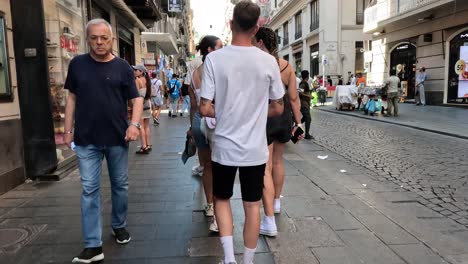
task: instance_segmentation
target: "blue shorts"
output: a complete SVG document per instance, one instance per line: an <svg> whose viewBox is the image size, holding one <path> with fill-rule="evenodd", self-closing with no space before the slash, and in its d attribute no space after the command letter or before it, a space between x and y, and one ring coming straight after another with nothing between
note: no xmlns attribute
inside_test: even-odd
<svg viewBox="0 0 468 264"><path fill-rule="evenodd" d="M193 118L192 123L192 135L195 141L195 144L198 149L210 149L210 146L204 134L201 130L201 116L199 112L196 112Z"/></svg>

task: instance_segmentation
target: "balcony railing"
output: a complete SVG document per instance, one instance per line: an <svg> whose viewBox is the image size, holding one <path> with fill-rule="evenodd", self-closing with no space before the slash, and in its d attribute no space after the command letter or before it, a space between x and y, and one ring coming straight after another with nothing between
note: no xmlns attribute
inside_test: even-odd
<svg viewBox="0 0 468 264"><path fill-rule="evenodd" d="M379 22L392 18L417 9L425 6L432 3L440 1L441 0L377 0L376 4L372 6L367 8L364 13L364 31L369 31L375 29L378 25Z"/></svg>

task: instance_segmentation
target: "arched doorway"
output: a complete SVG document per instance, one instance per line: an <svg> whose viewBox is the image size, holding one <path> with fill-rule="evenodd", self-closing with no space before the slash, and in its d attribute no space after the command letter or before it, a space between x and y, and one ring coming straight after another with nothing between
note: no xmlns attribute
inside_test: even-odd
<svg viewBox="0 0 468 264"><path fill-rule="evenodd" d="M393 48L390 53L390 70L389 74L395 72L400 79L403 90L406 96L406 99L414 99L415 93L415 85L416 63L416 46L410 43L400 43Z"/></svg>
<svg viewBox="0 0 468 264"><path fill-rule="evenodd" d="M459 33L454 36L450 42L449 51L448 83L447 98L447 103L461 103L468 104L468 68L466 65L468 62L468 29L465 30Z"/></svg>

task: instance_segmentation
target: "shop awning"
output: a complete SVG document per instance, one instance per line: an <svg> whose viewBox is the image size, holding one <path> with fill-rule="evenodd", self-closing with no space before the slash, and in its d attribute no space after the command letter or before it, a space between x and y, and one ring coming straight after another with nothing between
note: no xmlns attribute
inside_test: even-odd
<svg viewBox="0 0 468 264"><path fill-rule="evenodd" d="M163 51L165 55L173 55L178 54L177 44L176 40L172 34L168 33L162 33L146 32L142 32L141 35L142 40L146 40L148 42L155 42L158 47Z"/></svg>

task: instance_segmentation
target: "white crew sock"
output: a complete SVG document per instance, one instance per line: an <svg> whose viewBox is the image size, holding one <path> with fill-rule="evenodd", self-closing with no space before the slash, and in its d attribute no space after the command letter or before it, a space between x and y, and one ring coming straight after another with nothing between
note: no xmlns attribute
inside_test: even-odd
<svg viewBox="0 0 468 264"><path fill-rule="evenodd" d="M274 209L275 211L279 211L280 209L280 199L278 198L276 199L275 197L274 202Z"/></svg>
<svg viewBox="0 0 468 264"><path fill-rule="evenodd" d="M235 262L233 243L233 236L223 236L225 237L220 237L221 245L222 243L225 258L224 261L226 263Z"/></svg>
<svg viewBox="0 0 468 264"><path fill-rule="evenodd" d="M243 262L245 264L252 264L253 262L254 257L256 250L256 248L252 249L250 249L246 247L244 247L244 251Z"/></svg>

